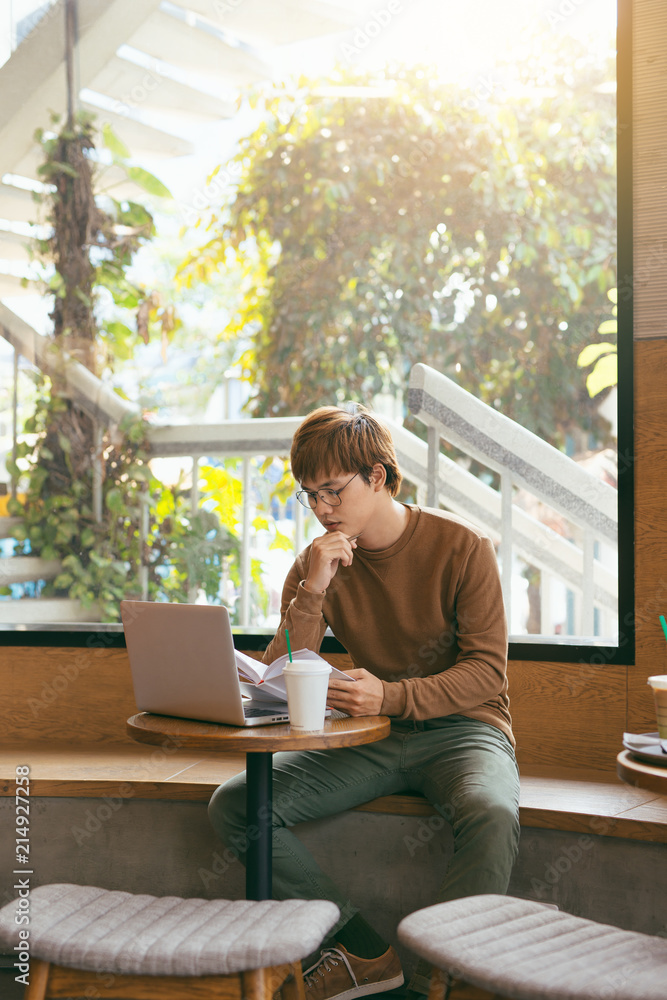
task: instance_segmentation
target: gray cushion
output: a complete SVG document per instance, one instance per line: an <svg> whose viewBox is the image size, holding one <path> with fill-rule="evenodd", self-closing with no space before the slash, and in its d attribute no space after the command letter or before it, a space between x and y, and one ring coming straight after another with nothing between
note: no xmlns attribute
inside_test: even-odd
<svg viewBox="0 0 667 1000"><path fill-rule="evenodd" d="M546 908L541 903L497 895L481 895L440 904L415 912L401 921L398 928L399 939L419 955L441 969L478 987L520 1000L665 1000L667 996L667 940L621 929Z"/></svg>
<svg viewBox="0 0 667 1000"><path fill-rule="evenodd" d="M243 971L300 960L316 949L340 916L336 904L321 900L237 901L158 897L70 884L50 884L33 889L30 894L30 955L73 968L131 974L199 976ZM19 940L15 901L0 909L0 952L11 953Z"/></svg>

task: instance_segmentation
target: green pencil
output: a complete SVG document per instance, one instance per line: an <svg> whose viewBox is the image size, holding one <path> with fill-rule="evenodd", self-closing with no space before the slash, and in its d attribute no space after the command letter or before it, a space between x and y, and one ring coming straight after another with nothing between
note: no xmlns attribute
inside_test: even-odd
<svg viewBox="0 0 667 1000"><path fill-rule="evenodd" d="M287 644L288 651L289 655L289 662L293 662L290 642L288 630L289 629L285 628L285 633ZM665 626L666 630L666 636L667 634L667 626Z"/></svg>

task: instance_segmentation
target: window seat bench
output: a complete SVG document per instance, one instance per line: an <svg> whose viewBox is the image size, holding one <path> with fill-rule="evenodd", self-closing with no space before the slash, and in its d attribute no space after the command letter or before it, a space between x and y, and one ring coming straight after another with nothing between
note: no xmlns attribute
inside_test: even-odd
<svg viewBox="0 0 667 1000"><path fill-rule="evenodd" d="M240 753L210 754L165 747L102 743L35 742L11 746L0 744L0 796L15 796L14 774L17 766L26 764L30 769L30 798L63 797L127 799L154 799L197 802L207 802L216 786L244 769L244 755ZM625 785L611 772L550 766L533 766L521 772L520 818L522 826L667 844L667 797ZM438 815L420 794L397 794L376 799L359 807L359 811L418 817Z"/></svg>

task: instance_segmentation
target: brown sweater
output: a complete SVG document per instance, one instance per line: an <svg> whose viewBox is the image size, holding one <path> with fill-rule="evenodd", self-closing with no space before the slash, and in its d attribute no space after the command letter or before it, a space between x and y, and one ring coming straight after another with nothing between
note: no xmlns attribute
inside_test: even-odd
<svg viewBox="0 0 667 1000"><path fill-rule="evenodd" d="M268 663L287 651L284 629L288 628L292 649L309 648L318 652L327 624L349 653L356 667L364 667L382 680L385 692L381 713L399 719L422 720L458 714L487 722L502 730L514 744L509 707L507 676L507 627L494 547L485 535L466 521L443 511L409 505L410 518L403 534L391 547L376 552L357 545L351 567L339 567L325 594L310 593L302 587L309 567L310 545L298 556L286 579L282 596L281 625L262 658Z"/></svg>

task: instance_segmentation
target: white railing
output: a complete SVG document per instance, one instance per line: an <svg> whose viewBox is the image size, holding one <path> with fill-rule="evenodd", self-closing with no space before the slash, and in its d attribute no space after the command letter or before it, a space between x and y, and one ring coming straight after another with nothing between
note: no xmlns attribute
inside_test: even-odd
<svg viewBox="0 0 667 1000"><path fill-rule="evenodd" d="M430 367L419 364L412 369L408 394L408 409L427 426L427 443L394 421L388 421L404 478L416 486L420 500L430 506L440 505L480 525L498 545L507 613L511 615L514 556L541 570L542 633L549 634L548 607L549 580L560 580L577 595L580 607L580 634L592 637L595 606L615 619L617 604L617 575L594 556L596 540L614 548L617 534L616 491L539 438L485 404ZM250 462L253 457L287 456L292 437L302 417L227 421L217 424L157 426L148 432L153 458L184 458L192 465L191 510L199 507L199 463L202 458L242 458L243 498L250 497ZM66 363L67 381L73 398L101 424L115 423L136 410L75 360ZM47 341L0 303L0 333L24 356L48 373L54 363ZM572 539L557 533L514 502L514 486L525 489L558 512L573 526ZM249 626L249 607L251 548L250 504L245 501L241 537L241 584L239 598L239 625ZM444 439L500 476L501 491L495 490L440 452L440 439ZM303 511L296 505L294 552L302 551L304 541ZM57 365L62 375L62 357Z"/></svg>
<svg viewBox="0 0 667 1000"><path fill-rule="evenodd" d="M519 549L528 563L564 579L579 592L581 600L581 634L593 637L594 606L617 609L617 576L594 557L596 540L617 548L617 492L558 450L428 366L418 363L411 371L407 408L428 427L427 464L427 504L438 500L454 502L498 538L506 612L511 616L512 553ZM482 482L473 487L470 476L466 481L466 494L448 482L450 475L456 483L454 462L443 467L439 440L444 439L500 476L501 492L481 490ZM564 516L583 535L581 544L567 540L523 513L513 502L513 486L519 486ZM469 501L474 497L474 516Z"/></svg>

